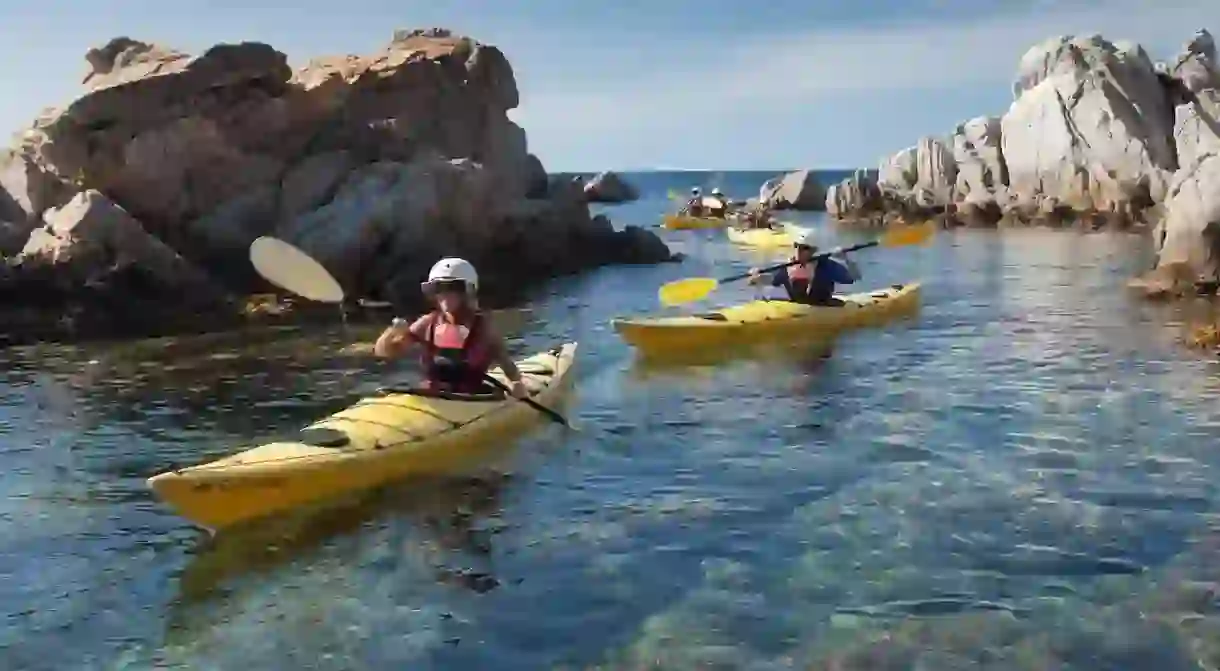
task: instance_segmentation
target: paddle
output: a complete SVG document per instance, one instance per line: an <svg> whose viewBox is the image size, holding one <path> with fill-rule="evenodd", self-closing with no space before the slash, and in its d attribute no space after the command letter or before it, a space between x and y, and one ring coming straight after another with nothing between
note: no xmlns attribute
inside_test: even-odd
<svg viewBox="0 0 1220 671"><path fill-rule="evenodd" d="M345 300L345 294L341 286L323 266L304 252L286 242L270 236L263 236L255 240L250 246L250 259L255 269L264 279L289 292L317 302L340 304ZM527 398L517 399L557 423L572 428L568 420L555 411ZM508 397L513 398L507 385L490 376L485 376L485 380L505 393Z"/></svg>
<svg viewBox="0 0 1220 671"><path fill-rule="evenodd" d="M704 277L687 278L668 283L662 286L658 292L660 301L666 305L675 305L697 301L705 297L717 288L720 284L748 278L752 273L746 272L719 279ZM874 247L897 247L921 244L931 238L935 229L931 222L919 225L896 227L888 231L876 240L836 249L816 254L813 258L819 259L838 254ZM797 263L794 259L778 264L760 269L760 273L772 272Z"/></svg>

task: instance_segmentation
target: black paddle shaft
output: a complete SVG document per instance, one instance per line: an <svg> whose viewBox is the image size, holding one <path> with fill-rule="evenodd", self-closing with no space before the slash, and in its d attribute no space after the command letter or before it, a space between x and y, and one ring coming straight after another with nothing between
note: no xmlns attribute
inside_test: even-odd
<svg viewBox="0 0 1220 671"><path fill-rule="evenodd" d="M511 396L510 389L496 378L489 376L485 376L485 380L502 391L511 398L521 401L554 422L570 428L570 425L565 417L553 410L544 406L529 398L518 398Z"/></svg>
<svg viewBox="0 0 1220 671"><path fill-rule="evenodd" d="M878 239L864 243L858 244L844 248L839 248L825 252L818 253L812 257L811 261L832 256L832 255L850 252L877 246L881 243ZM763 268L758 270L759 274L771 272L799 263L795 260L790 260L785 262ZM753 273L747 272L726 277L719 280L719 284L749 278Z"/></svg>

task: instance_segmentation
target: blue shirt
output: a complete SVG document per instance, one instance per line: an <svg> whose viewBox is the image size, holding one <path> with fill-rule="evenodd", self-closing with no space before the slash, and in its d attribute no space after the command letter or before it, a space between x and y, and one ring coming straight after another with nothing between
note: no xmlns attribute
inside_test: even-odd
<svg viewBox="0 0 1220 671"><path fill-rule="evenodd" d="M833 295L836 284L852 284L856 280L846 265L841 261L831 258L817 259L812 280L807 287L804 281L793 283L789 276L788 267L776 271L771 280L771 286L785 288L791 301L806 303L826 303Z"/></svg>

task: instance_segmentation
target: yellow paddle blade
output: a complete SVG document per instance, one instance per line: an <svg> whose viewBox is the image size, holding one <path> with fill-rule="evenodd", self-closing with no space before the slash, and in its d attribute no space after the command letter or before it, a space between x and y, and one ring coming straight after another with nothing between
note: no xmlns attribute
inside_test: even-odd
<svg viewBox="0 0 1220 671"><path fill-rule="evenodd" d="M719 284L716 279L708 277L694 277L670 282L662 286L658 293L661 304L674 305L697 301L705 297L715 290Z"/></svg>
<svg viewBox="0 0 1220 671"><path fill-rule="evenodd" d="M936 227L930 222L923 224L896 227L889 230L879 239L879 246L886 247L892 247L918 245L928 241L933 235Z"/></svg>

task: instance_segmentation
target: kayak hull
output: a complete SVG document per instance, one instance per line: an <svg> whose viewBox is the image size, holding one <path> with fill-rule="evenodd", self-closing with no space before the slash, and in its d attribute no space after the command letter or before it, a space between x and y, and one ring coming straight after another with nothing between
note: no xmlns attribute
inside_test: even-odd
<svg viewBox="0 0 1220 671"><path fill-rule="evenodd" d="M776 339L815 338L834 335L844 331L880 325L891 319L913 314L919 308L921 283L908 283L868 292L837 295L846 305L839 307L805 305L784 300L760 300L696 315L612 320L612 325L624 340L638 349L648 352L685 350L694 347L739 344Z"/></svg>
<svg viewBox="0 0 1220 671"><path fill-rule="evenodd" d="M545 419L538 411L515 399L493 396L441 398L407 390L389 390L381 395L368 397L303 429L301 442L275 442L256 447L213 462L162 473L147 480L156 496L193 523L214 531L411 476L452 474L467 471L508 448L507 441ZM571 388L570 372L578 345L569 343L518 362L525 384L535 401L550 408L560 407ZM507 381L498 367L490 376Z"/></svg>
<svg viewBox="0 0 1220 671"><path fill-rule="evenodd" d="M674 230L709 229L722 228L728 225L728 220L724 218L708 217L695 217L683 215L665 215L662 226L667 229Z"/></svg>

